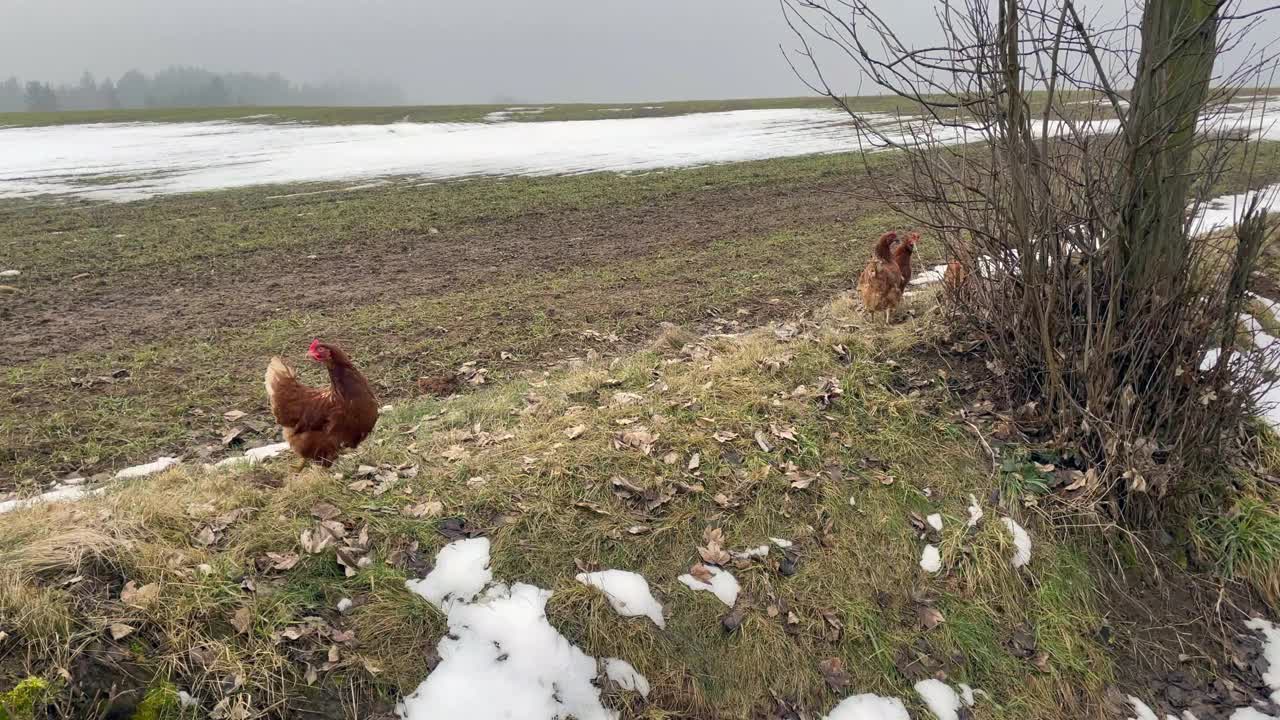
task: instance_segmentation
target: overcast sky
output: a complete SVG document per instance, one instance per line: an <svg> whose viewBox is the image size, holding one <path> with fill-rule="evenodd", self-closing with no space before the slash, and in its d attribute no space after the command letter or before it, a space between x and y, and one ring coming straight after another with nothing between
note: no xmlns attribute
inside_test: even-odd
<svg viewBox="0 0 1280 720"><path fill-rule="evenodd" d="M296 81L349 77L388 80L401 86L409 100L418 102L569 101L625 102L647 100L780 96L808 94L782 59L777 44L792 42L775 0L0 0L0 75L73 82L83 70L115 78L131 67L151 72L173 64L197 65L212 70L277 71ZM884 14L908 35L918 25L920 35L933 35L932 0L884 0ZM1082 6L1119 8L1126 0L1081 0ZM1269 41L1277 36L1278 16L1258 36ZM857 81L846 75L840 89L856 95ZM1244 9L1268 6L1271 0L1242 0Z"/></svg>

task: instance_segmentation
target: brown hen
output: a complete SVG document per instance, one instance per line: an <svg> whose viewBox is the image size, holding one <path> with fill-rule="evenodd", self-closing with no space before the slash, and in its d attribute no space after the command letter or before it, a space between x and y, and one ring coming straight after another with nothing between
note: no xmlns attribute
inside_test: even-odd
<svg viewBox="0 0 1280 720"><path fill-rule="evenodd" d="M377 401L366 379L342 350L315 339L308 350L308 357L327 368L331 386L323 389L310 387L300 382L294 370L280 357L273 357L266 372L265 383L273 414L284 430L284 436L290 447L304 461L315 461L324 466L332 465L342 448L354 448L370 434L379 418Z"/></svg>

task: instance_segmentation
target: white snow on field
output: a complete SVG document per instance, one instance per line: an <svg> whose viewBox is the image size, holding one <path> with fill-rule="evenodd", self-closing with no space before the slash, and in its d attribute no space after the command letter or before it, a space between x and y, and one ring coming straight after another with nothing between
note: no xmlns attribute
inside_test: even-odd
<svg viewBox="0 0 1280 720"><path fill-rule="evenodd" d="M1265 714L1251 707L1239 708L1230 716L1229 720L1280 720L1280 718Z"/></svg>
<svg viewBox="0 0 1280 720"><path fill-rule="evenodd" d="M650 691L650 686L646 677L635 669L629 662L616 658L606 658L604 662L606 675L610 680L618 684L622 689L634 691L647 698Z"/></svg>
<svg viewBox="0 0 1280 720"><path fill-rule="evenodd" d="M902 701L896 698L888 698L870 694L861 694L848 697L843 700L826 716L824 720L910 720L910 717Z"/></svg>
<svg viewBox="0 0 1280 720"><path fill-rule="evenodd" d="M117 472L114 477L120 479L143 477L161 472L179 463L178 458L165 456L158 459L150 463L126 468Z"/></svg>
<svg viewBox="0 0 1280 720"><path fill-rule="evenodd" d="M617 720L618 713L601 705L599 688L593 683L598 674L598 662L568 641L548 621L544 608L552 592L527 584L491 583L488 539L476 538L452 542L438 553L435 569L420 581L408 581L407 586L447 614L449 631L436 646L441 660L414 692L405 697L397 713L406 720L433 720L440 718L555 720L570 717L580 720ZM631 666L610 660L605 663L605 674L624 687L630 686L643 693L649 682Z"/></svg>
<svg viewBox="0 0 1280 720"><path fill-rule="evenodd" d="M967 509L969 518L966 525L967 527L971 528L975 526L982 520L984 513L975 495L971 494L969 496L970 504Z"/></svg>
<svg viewBox="0 0 1280 720"><path fill-rule="evenodd" d="M1000 519L1012 536L1015 547L1015 552L1010 562L1014 568L1021 568L1031 561L1031 540L1026 530L1010 517Z"/></svg>
<svg viewBox="0 0 1280 720"><path fill-rule="evenodd" d="M945 683L936 679L927 679L916 683L914 688L931 712L940 720L959 720L959 713L962 705L960 696L955 690Z"/></svg>
<svg viewBox="0 0 1280 720"><path fill-rule="evenodd" d="M456 541L447 545L438 553L435 565L424 579L406 581L407 588L437 607L447 611L449 606L458 602L468 603L492 581L492 573L489 568L490 542L488 538L480 537Z"/></svg>
<svg viewBox="0 0 1280 720"><path fill-rule="evenodd" d="M64 501L72 502L87 497L101 494L106 489L102 488L87 490L78 486L58 488L37 496L0 502L0 515L13 511L49 502Z"/></svg>
<svg viewBox="0 0 1280 720"><path fill-rule="evenodd" d="M1218 197L1206 202L1198 211L1191 224L1193 234L1201 234L1233 227L1256 196L1260 208L1270 211L1280 210L1280 183L1263 187L1255 191ZM1276 134L1280 140L1280 133Z"/></svg>
<svg viewBox="0 0 1280 720"><path fill-rule="evenodd" d="M267 459L275 457L290 449L287 442L280 442L247 450L243 455L224 458L213 465L220 468L244 464L253 465L260 463Z"/></svg>
<svg viewBox="0 0 1280 720"><path fill-rule="evenodd" d="M941 514L935 513L926 517L926 521L930 527L939 532L941 532L943 528L943 520Z"/></svg>
<svg viewBox="0 0 1280 720"><path fill-rule="evenodd" d="M708 583L698 579L689 574L679 575L678 580L688 587L696 591L701 590L711 592L727 606L734 607L740 587L735 577L728 571L712 566L706 566L711 574L712 580Z"/></svg>
<svg viewBox="0 0 1280 720"><path fill-rule="evenodd" d="M941 282L944 278L947 264L940 264L918 273L913 276L909 283L910 285L914 286L930 284Z"/></svg>
<svg viewBox="0 0 1280 720"><path fill-rule="evenodd" d="M1275 703L1280 704L1280 627L1262 618L1255 618L1247 621L1246 626L1263 634L1263 653L1268 665L1268 669L1263 675L1262 681L1266 682L1271 691L1271 700Z"/></svg>
<svg viewBox="0 0 1280 720"><path fill-rule="evenodd" d="M484 175L550 175L604 171L627 172L857 150L857 134L846 116L834 110L784 109L693 114L676 117L532 122L420 123L330 126L289 123L267 124L228 122L182 123L124 123L0 129L0 197L34 196L45 193L124 201L166 194L280 183L360 180L397 175L439 179ZM868 116L877 122L891 122L890 116ZM103 182L105 175L125 176Z"/></svg>
<svg viewBox="0 0 1280 720"><path fill-rule="evenodd" d="M920 567L927 572L932 573L938 573L942 567L939 549L935 546L930 544L923 549L920 561Z"/></svg>
<svg viewBox="0 0 1280 720"><path fill-rule="evenodd" d="M634 572L619 570L605 570L596 572L578 574L575 579L584 584L597 588L603 592L613 608L618 614L626 617L647 616L660 628L666 627L662 606L653 596L648 583L644 577Z"/></svg>

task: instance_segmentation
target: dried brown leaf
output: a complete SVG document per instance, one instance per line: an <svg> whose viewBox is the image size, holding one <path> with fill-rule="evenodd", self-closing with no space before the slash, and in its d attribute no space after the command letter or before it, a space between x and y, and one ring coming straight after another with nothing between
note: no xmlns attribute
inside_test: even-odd
<svg viewBox="0 0 1280 720"><path fill-rule="evenodd" d="M238 634L244 634L248 633L252 626L252 615L249 607L240 607L233 615L230 621L231 624Z"/></svg>

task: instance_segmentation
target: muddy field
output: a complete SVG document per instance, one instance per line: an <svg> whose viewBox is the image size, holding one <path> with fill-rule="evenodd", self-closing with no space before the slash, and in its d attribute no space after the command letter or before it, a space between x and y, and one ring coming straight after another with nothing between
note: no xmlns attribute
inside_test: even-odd
<svg viewBox="0 0 1280 720"><path fill-rule="evenodd" d="M386 402L415 393L415 379L473 359L499 374L539 368L584 352L597 336L639 341L664 321L697 322L720 316L741 320L779 315L850 284L866 243L891 217L869 195L860 160L845 156L759 163L634 178L609 175L514 181L489 180L424 188L393 186L362 191L291 194L286 187L211 196L205 205L190 197L123 204L42 205L23 201L0 205L0 225L9 229L0 264L22 269L2 306L9 366L3 382L6 482L46 481L71 473L90 475L164 453L216 452L221 428L208 421L232 407L260 415L265 409L258 377L271 353L298 353L314 334L342 339L376 379ZM875 171L877 179L892 177L895 165L884 162Z"/></svg>

